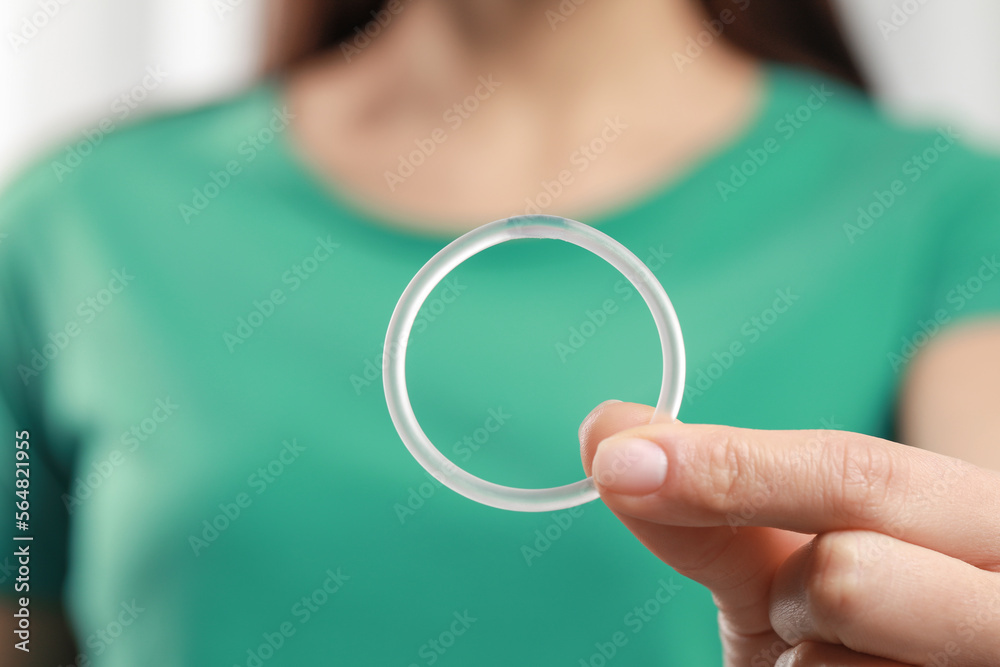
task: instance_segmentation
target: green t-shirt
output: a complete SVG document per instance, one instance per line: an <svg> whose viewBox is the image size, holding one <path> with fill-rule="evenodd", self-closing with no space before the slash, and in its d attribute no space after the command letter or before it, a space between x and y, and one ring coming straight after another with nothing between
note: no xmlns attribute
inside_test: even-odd
<svg viewBox="0 0 1000 667"><path fill-rule="evenodd" d="M279 82L267 80L226 103L143 122L40 162L16 181L0 202L0 422L5 533L30 536L31 599L63 596L82 650L94 665L512 665L704 665L720 663L715 613L709 594L654 558L599 501L571 511L541 514L506 512L474 503L432 481L401 444L385 408L379 360L390 314L409 279L449 238L403 230L358 209L311 174L290 150ZM765 103L742 135L676 180L609 214L584 219L630 248L653 269L676 306L687 348L688 377L681 420L777 429L834 427L892 438L894 404L908 358L936 331L970 316L1000 313L1000 162L962 147L949 130L898 130L856 93L811 74L770 66ZM409 391L421 425L443 452L475 475L513 486L553 486L581 478L576 427L594 405L610 398L654 404L659 388L661 354L651 316L636 292L610 266L580 248L555 241L521 240L492 248L462 265L429 299L414 329L408 356ZM30 522L25 532L14 523L15 432L30 431ZM7 538L0 575L13 596L16 543ZM566 163L571 176L590 163L583 158Z"/></svg>

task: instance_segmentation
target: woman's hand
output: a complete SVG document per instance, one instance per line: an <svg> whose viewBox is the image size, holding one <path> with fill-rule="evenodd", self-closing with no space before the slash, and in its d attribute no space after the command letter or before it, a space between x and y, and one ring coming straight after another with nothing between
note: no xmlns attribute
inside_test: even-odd
<svg viewBox="0 0 1000 667"><path fill-rule="evenodd" d="M882 666L905 664L943 666L1000 665L1000 475L955 459L876 438L840 431L764 431L675 423L649 424L654 409L643 405L606 402L582 423L580 435L585 470L594 476L603 500L646 547L678 572L709 587L717 604L727 667L811 665Z"/></svg>

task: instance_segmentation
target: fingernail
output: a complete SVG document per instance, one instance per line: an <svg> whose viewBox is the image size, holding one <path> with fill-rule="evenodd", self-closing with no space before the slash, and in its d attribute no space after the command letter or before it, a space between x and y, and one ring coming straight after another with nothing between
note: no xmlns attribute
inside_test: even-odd
<svg viewBox="0 0 1000 667"><path fill-rule="evenodd" d="M666 455L660 446L650 441L633 438L625 439L609 439L599 444L593 463L593 474L598 484L615 493L638 496L650 494L661 487L666 477L668 463Z"/></svg>

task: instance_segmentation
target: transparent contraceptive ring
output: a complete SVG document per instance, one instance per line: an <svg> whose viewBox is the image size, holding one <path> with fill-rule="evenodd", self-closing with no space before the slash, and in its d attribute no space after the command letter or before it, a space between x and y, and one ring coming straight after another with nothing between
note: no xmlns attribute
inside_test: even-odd
<svg viewBox="0 0 1000 667"><path fill-rule="evenodd" d="M543 489L527 489L503 486L478 478L455 465L438 450L421 429L411 406L405 380L405 360L407 343L419 309L438 283L464 261L485 249L513 239L532 238L561 240L579 246L601 257L620 271L640 293L650 310L658 332L663 355L662 385L651 423L676 419L681 404L685 374L685 358L681 329L674 309L665 291L650 270L629 250L602 232L576 221L554 216L539 215L511 217L486 224L455 239L431 258L416 274L404 291L392 315L386 335L383 358L383 382L388 409L398 434L415 459L441 483L468 498L489 506L513 511L540 512L566 509L597 499L599 495L592 477L563 486Z"/></svg>

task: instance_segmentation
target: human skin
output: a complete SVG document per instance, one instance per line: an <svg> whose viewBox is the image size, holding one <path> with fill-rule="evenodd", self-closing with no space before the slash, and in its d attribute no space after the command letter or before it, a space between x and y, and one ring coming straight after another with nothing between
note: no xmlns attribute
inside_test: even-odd
<svg viewBox="0 0 1000 667"><path fill-rule="evenodd" d="M385 33L349 65L335 52L302 69L289 87L289 100L300 113L291 130L304 160L363 208L400 227L458 234L487 221L523 212L524 201L559 170L574 147L590 139L603 118L619 116L630 124L620 142L559 197L558 210L562 215L606 210L669 180L741 132L760 102L756 62L719 42L681 75L669 56L702 27L692 3L681 0L633 0L585 3L553 32L543 20L544 2L432 1L407 6ZM651 505L600 487L603 499L650 550L667 563L709 587L718 603L727 665L801 664L884 665L925 662L942 655L949 665L997 663L999 613L969 640L956 626L964 613L991 607L986 592L996 590L998 515L980 511L999 481L983 468L999 468L1000 400L1000 325L988 323L955 327L923 348L901 386L899 433L910 448L853 434L827 433L807 441L844 445L805 448L794 458L802 463L782 471L784 515L760 511L735 533L717 508L702 508L701 524L675 526L678 508L667 502ZM934 540L912 543L925 527L901 523L873 502L864 524L851 520L851 500L845 498L839 525L824 519L825 507L806 514L809 499L832 497L852 481L875 495L891 457L875 458L876 448L905 461L917 456L927 489L908 490L929 499L958 466L968 476L955 483L972 501L952 502ZM407 181L390 191L382 176L413 143L441 124L441 111L465 96L483 73L492 73L503 85ZM648 407L620 406L601 409L584 430L584 463L588 473L597 442L649 421ZM726 462L726 443L739 442L735 432L757 447L733 449L749 456L797 436L785 433L755 433L691 425L703 438L702 449ZM866 577L864 585L848 588L829 564L855 565ZM707 471L670 465L668 475L712 478L725 469L709 458ZM740 513L757 499L752 485L763 473L733 486L751 498L729 497ZM968 525L983 553L966 553L953 525ZM660 425L666 443L672 431Z"/></svg>
<svg viewBox="0 0 1000 667"><path fill-rule="evenodd" d="M610 210L663 185L739 135L753 119L763 99L759 64L718 41L682 73L673 58L690 36L705 28L693 5L685 1L642 0L588 1L552 29L546 15L550 4L533 0L427 0L407 3L370 45L349 60L336 48L290 75L285 96L294 115L289 132L298 153L320 176L361 208L399 227L454 234L525 211L526 202L570 165L570 155L599 135L610 118L627 125L608 150L578 173L547 211L570 217ZM448 136L405 182L388 184L385 174L399 169L399 160L439 128ZM481 76L499 84L455 130L444 114L476 90Z"/></svg>
<svg viewBox="0 0 1000 667"><path fill-rule="evenodd" d="M553 31L544 13L553 3L530 0L406 0L388 28L349 63L337 48L289 74L286 100L295 115L289 133L303 161L361 207L402 228L458 234L487 221L523 212L525 198L536 196L543 180L552 180L578 145L591 141L608 117L620 117L629 127L609 150L558 197L558 213L571 217L609 210L666 183L734 137L750 122L761 98L759 73L755 61L718 41L682 73L671 58L701 27L702 18L689 0L588 0ZM906 443L1000 469L1000 419L991 407L1000 404L995 378L1000 376L1000 331L995 327L963 327L934 339L918 356L903 390L902 432ZM442 112L474 90L479 76L492 74L502 85L410 179L390 192L383 173L396 167L398 157L442 123ZM54 612L36 616L37 632L66 653L38 664L69 664L76 654L63 618ZM775 543L790 554L811 537L767 528ZM752 639L727 642L732 666L741 655ZM608 421L611 427L629 428L638 422ZM949 464L943 457L935 464L945 470ZM630 528L636 522L620 513ZM951 620L942 608L940 622ZM13 608L0 610L10 619ZM615 509L615 497L604 498Z"/></svg>
<svg viewBox="0 0 1000 667"><path fill-rule="evenodd" d="M1000 473L955 458L861 434L836 431L763 431L675 422L650 424L653 407L606 401L589 415L579 430L584 468L593 475L604 502L649 550L680 573L710 588L718 609L726 666L793 665L1000 665ZM981 426L988 431L993 418L985 415Z"/></svg>
<svg viewBox="0 0 1000 667"><path fill-rule="evenodd" d="M537 195L542 181L551 180L575 149L594 138L607 118L619 117L629 125L612 147L566 187L554 205L565 216L600 213L665 184L737 136L751 122L763 97L758 62L718 39L692 65L680 71L672 56L705 27L694 0L590 0L553 28L545 13L552 8L543 0L428 0L408 4L363 51L348 58L337 48L290 73L285 98L295 115L290 127L291 140L303 162L361 208L398 227L437 233L460 234L488 221L523 212L526 197ZM919 352L901 386L899 428L903 442L1000 470L998 391L995 380L1000 366L1000 319L956 327L936 337ZM483 75L494 75L501 85L407 181L390 191L384 176L414 144L442 125L442 112L474 90Z"/></svg>

